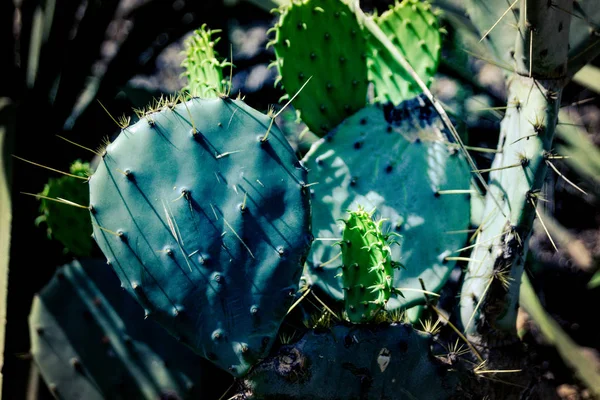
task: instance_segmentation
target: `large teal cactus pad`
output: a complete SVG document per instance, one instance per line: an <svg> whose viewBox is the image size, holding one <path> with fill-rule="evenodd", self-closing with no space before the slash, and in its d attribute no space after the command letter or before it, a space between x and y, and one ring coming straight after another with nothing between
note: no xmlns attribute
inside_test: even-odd
<svg viewBox="0 0 600 400"><path fill-rule="evenodd" d="M47 226L48 237L53 238L61 242L66 250L78 256L87 256L91 254L94 244L91 237L92 229L89 213L84 209L63 204L40 197L40 210L43 214L36 219L36 223L43 223ZM50 179L40 194L47 198L58 199L66 199L80 205L87 205L89 201L89 189L85 181L69 176L63 176ZM70 174L86 178L93 173L88 163L77 160L70 167Z"/></svg>
<svg viewBox="0 0 600 400"><path fill-rule="evenodd" d="M300 111L302 120L312 132L319 136L323 136L350 115L365 106L368 82L366 61L367 49L366 41L355 15L348 5L343 0L302 0L283 7L281 19L275 26L276 36L273 42L277 58L276 64L280 73L283 86L289 96L293 96L310 77L311 80L294 101L294 107Z"/></svg>
<svg viewBox="0 0 600 400"><path fill-rule="evenodd" d="M458 383L457 374L450 371L430 353L431 336L414 330L411 325L396 325L360 326L348 327L339 325L326 332L309 331L298 343L280 348L278 353L259 365L244 381L244 393L252 399L313 399L317 400L350 399L396 399L401 400L424 399L448 399L455 393Z"/></svg>
<svg viewBox="0 0 600 400"><path fill-rule="evenodd" d="M213 370L209 376L206 369L214 367L178 342L152 321L145 320L143 311L133 298L119 287L119 282L111 268L99 261L87 260L81 265L76 261L59 269L45 288L35 297L29 319L31 343L31 352L44 380L55 397L66 400L125 399L143 399L154 400L170 396L193 399L211 390L215 378Z"/></svg>
<svg viewBox="0 0 600 400"><path fill-rule="evenodd" d="M405 0L398 2L380 16L375 18L377 24L407 60L421 79L429 86L438 67L441 51L441 37L439 25L429 3L416 0ZM368 40L369 52L368 66L369 72L369 80L374 83L376 100L382 103L389 101L396 105L403 101L414 97L422 92L418 85L407 72L400 68L393 58L377 39L371 36Z"/></svg>
<svg viewBox="0 0 600 400"><path fill-rule="evenodd" d="M277 127L273 126L265 137L272 120L236 99L196 99L150 114L126 130L109 146L103 160L90 180L90 197L95 238L126 289L136 297L150 318L157 321L181 341L235 376L240 376L267 353L297 289L303 264L311 242L309 196L306 171Z"/></svg>
<svg viewBox="0 0 600 400"><path fill-rule="evenodd" d="M337 277L341 263L339 246L331 246L341 237L343 225L336 220L345 218L346 210L355 210L361 204L366 210L377 208L376 216L388 219L382 226L383 232L395 232L401 235L400 246L392 246L392 260L403 264L404 268L395 272L394 287L414 289L403 292L405 298L390 298L386 308L410 307L424 300L418 278L422 278L428 291L439 291L449 275L455 262L444 260L464 245L466 238L464 231L469 225L469 204L470 174L463 156L448 142L440 120L431 107L425 104L420 96L386 112L375 106L363 109L341 124L332 135L315 144L305 158L311 182L319 182L313 186L313 233L316 239L308 259L308 272L314 282L334 299L343 300L341 279ZM458 195L446 190L461 190Z"/></svg>
<svg viewBox="0 0 600 400"><path fill-rule="evenodd" d="M346 313L350 321L355 323L368 322L384 307L393 291L393 263L391 259L391 250L387 240L381 231L381 225L384 221L374 222L371 214L367 212L359 205L358 210L349 212L348 219L344 221L344 228L340 244L342 255L342 264L341 269Z"/></svg>

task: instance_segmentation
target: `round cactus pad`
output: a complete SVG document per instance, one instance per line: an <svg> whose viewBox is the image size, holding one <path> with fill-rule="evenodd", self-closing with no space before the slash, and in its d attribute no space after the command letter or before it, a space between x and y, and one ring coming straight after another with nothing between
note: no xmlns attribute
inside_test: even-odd
<svg viewBox="0 0 600 400"><path fill-rule="evenodd" d="M234 376L242 376L256 362L267 354L297 290L303 264L311 242L309 189L306 184L308 174L275 124L269 129L271 119L237 100L214 98L192 100L151 113L121 133L107 148L106 154L90 181L90 197L95 238L126 289L133 294L144 308L148 317L154 319L181 341Z"/></svg>
<svg viewBox="0 0 600 400"><path fill-rule="evenodd" d="M402 236L398 245L391 245L392 261L404 265L394 273L394 287L400 289L404 297L392 296L386 305L389 310L412 306L425 300L419 279L423 279L427 291L439 291L448 277L455 262L444 260L462 246L466 239L465 229L469 226L469 206L470 174L464 159L447 140L441 121L433 109L426 105L420 96L387 111L375 106L363 109L342 123L332 134L313 145L305 160L313 190L313 231L315 242L309 255L307 271L314 283L335 299L343 301L342 281L339 277L343 259L340 255L340 247L334 245L342 236L343 224L338 221L346 218L347 210L356 211L360 206L369 211L376 209L374 217L387 219L382 226L382 232L395 232Z"/></svg>

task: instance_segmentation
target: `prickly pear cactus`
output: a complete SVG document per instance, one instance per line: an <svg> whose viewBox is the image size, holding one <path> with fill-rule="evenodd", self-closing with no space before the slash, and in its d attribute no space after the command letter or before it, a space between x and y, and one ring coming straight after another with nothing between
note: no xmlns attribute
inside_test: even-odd
<svg viewBox="0 0 600 400"><path fill-rule="evenodd" d="M437 69L441 51L441 35L438 21L429 3L416 0L404 0L396 3L380 16L375 18L376 23L408 61L422 80L428 85L433 81L433 77ZM396 105L419 94L421 90L407 72L398 67L393 58L377 39L371 36L368 40L369 52L368 64L369 72L369 80L375 84L376 101L383 103L389 101Z"/></svg>
<svg viewBox="0 0 600 400"><path fill-rule="evenodd" d="M277 65L281 77L281 81L288 97L294 95L307 81L311 79L294 101L294 107L301 112L302 121L318 136L323 136L353 113L365 106L368 82L366 61L367 51L366 41L354 13L344 0L303 0L294 2L281 8L281 18L274 28L276 35L274 40L270 42L274 47L277 59L272 65Z"/></svg>
<svg viewBox="0 0 600 400"><path fill-rule="evenodd" d="M277 353L260 364L242 383L243 393L254 399L316 399L320 400L347 399L443 399L450 398L456 389L458 381L456 373L449 370L431 354L431 336L414 330L409 324L394 325L347 326L339 325L332 327L330 331L309 331L295 344L281 347Z"/></svg>
<svg viewBox="0 0 600 400"><path fill-rule="evenodd" d="M381 225L385 220L379 220L376 224L372 218L372 213L368 213L359 206L357 211L350 211L348 219L344 221L344 228L341 242L342 262L341 270L346 312L350 321L356 323L368 322L384 307L394 290L392 285L393 279L393 262L391 258L391 250L387 239L381 231Z"/></svg>
<svg viewBox="0 0 600 400"><path fill-rule="evenodd" d="M232 64L226 60L218 58L218 53L213 49L220 38L213 39L213 36L221 32L220 30L209 30L205 24L199 29L195 30L191 36L185 40L186 56L182 64L185 69L183 75L187 77L187 85L184 89L193 96L197 97L206 98L215 97L226 93L227 82L223 78L223 69L227 67L232 67Z"/></svg>
<svg viewBox="0 0 600 400"><path fill-rule="evenodd" d="M311 242L309 196L307 173L280 131L269 118L237 100L215 98L192 100L151 113L126 130L108 147L100 165L90 179L90 204L95 238L123 285L142 304L148 318L155 320L182 342L235 376L240 376L268 352L297 289L303 264Z"/></svg>
<svg viewBox="0 0 600 400"><path fill-rule="evenodd" d="M387 304L389 310L407 307L423 302L419 278L423 279L428 291L440 291L456 261L446 259L464 244L469 221L470 174L464 159L448 140L438 117L421 97L402 103L399 107L386 110L374 106L363 109L345 121L330 135L314 145L305 158L311 182L319 183L312 186L313 232L316 239L309 256L307 271L313 282L335 299L342 300L344 285L338 275L342 264L339 247L331 245L341 238L343 226L337 221L344 218L347 210L355 211L360 204L366 209L376 208L379 216L387 219L381 226L383 233L395 232L401 235L400 246L392 246L392 260L401 262L404 267L395 273L393 287L415 289L403 292L405 298L391 297Z"/></svg>
<svg viewBox="0 0 600 400"><path fill-rule="evenodd" d="M179 343L153 322L144 320L143 311L135 301L119 287L118 280L111 269L100 261L88 260L81 264L76 261L59 269L45 288L35 297L29 319L31 343L31 352L44 380L55 397L66 400L87 399L126 399L195 398L211 390L215 371L211 371L211 383L207 381L210 364Z"/></svg>
<svg viewBox="0 0 600 400"><path fill-rule="evenodd" d="M53 238L61 242L66 250L78 256L86 256L91 254L94 244L91 237L92 229L89 213L84 209L70 206L46 199L40 197L40 210L43 214L36 219L36 224L44 223L47 228L48 237ZM50 179L40 194L47 198L58 198L67 199L78 204L89 204L89 190L84 181L70 176L63 176ZM89 163L84 163L79 160L70 165L70 174L86 178L92 174Z"/></svg>

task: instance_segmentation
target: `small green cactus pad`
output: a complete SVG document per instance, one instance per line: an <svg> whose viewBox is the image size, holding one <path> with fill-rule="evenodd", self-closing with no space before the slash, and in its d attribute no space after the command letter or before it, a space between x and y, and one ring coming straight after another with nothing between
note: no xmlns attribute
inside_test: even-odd
<svg viewBox="0 0 600 400"><path fill-rule="evenodd" d="M423 279L427 290L439 292L456 262L444 260L464 245L470 218L469 207L470 173L463 156L448 143L441 121L433 109L420 96L388 110L373 106L363 109L345 121L329 136L314 144L305 158L311 182L318 182L312 188L313 235L316 239L308 259L307 271L313 282L335 299L343 300L342 281L337 276L341 263L339 247L332 245L342 237L343 225L337 221L345 217L346 210L356 210L359 204L366 209L377 209L377 215L387 219L382 225L382 232L395 232L401 235L400 246L392 246L392 259L404 266L394 274L394 287L413 289L403 292L404 298L392 296L385 307L389 310L412 306L424 301L419 278Z"/></svg>
<svg viewBox="0 0 600 400"><path fill-rule="evenodd" d="M350 321L356 323L368 322L384 307L393 291L393 263L391 259L391 250L387 240L381 231L381 225L384 221L374 222L371 214L365 211L359 206L357 211L350 211L348 219L344 221L344 230L340 244L342 255L342 279L344 291L345 308Z"/></svg>
<svg viewBox="0 0 600 400"><path fill-rule="evenodd" d="M276 354L259 364L242 383L244 393L252 399L313 399L317 400L352 399L392 399L399 400L430 399L440 400L450 398L458 387L458 377L431 354L431 335L416 331L409 325L403 324L383 325L377 325L348 327L339 325L326 332L309 331L297 343L281 347Z"/></svg>
<svg viewBox="0 0 600 400"><path fill-rule="evenodd" d="M204 23L200 29L194 31L193 33L184 43L185 47L186 57L182 63L185 68L183 75L187 77L188 83L184 89L194 97L208 98L215 97L226 93L226 82L223 78L223 69L227 67L232 67L231 63L218 58L218 54L214 49L215 44L219 41L220 38L213 40L212 36L222 31L218 30L209 30Z"/></svg>
<svg viewBox="0 0 600 400"><path fill-rule="evenodd" d="M153 322L145 320L143 311L130 295L122 290L113 271L101 261L87 260L82 265L76 261L59 269L51 280L34 299L29 319L31 352L44 380L55 397L66 400L125 399L194 398L201 396L210 388L215 379L212 365L179 343Z"/></svg>
<svg viewBox="0 0 600 400"><path fill-rule="evenodd" d="M306 171L279 129L274 124L266 136L272 120L238 100L214 98L191 100L148 115L124 131L107 147L105 156L90 180L90 200L95 239L127 290L134 295L146 310L148 317L155 320L183 342L233 375L241 376L256 362L266 355L298 287L301 270L312 240L310 226L310 198Z"/></svg>
<svg viewBox="0 0 600 400"><path fill-rule="evenodd" d="M276 36L272 42L277 58L275 63L278 67L282 82L288 97L294 95L306 83L307 79L311 79L294 101L294 107L301 112L302 120L312 132L319 136L323 136L354 112L365 106L368 80L366 62L367 44L354 13L343 0L300 0L283 7L281 19L275 26Z"/></svg>
<svg viewBox="0 0 600 400"><path fill-rule="evenodd" d="M441 51L441 35L437 19L432 11L429 3L416 0L405 0L398 2L380 16L375 18L377 24L404 56L422 80L429 86L437 69ZM376 97L376 101L381 103L390 102L396 105L421 93L421 89L408 73L401 68L377 39L371 36L368 40L369 50L368 68L369 72L369 80L374 83Z"/></svg>
<svg viewBox="0 0 600 400"><path fill-rule="evenodd" d="M42 215L36 219L36 224L44 223L47 227L48 237L53 238L61 242L66 250L78 256L89 256L94 248L94 242L91 236L92 228L89 212L84 209L67 205L54 201L40 198L40 210ZM40 195L50 198L59 198L68 200L81 205L89 205L89 188L83 180L68 176L62 176L58 178L51 178L45 186ZM70 167L70 174L86 178L92 174L89 164L77 160Z"/></svg>

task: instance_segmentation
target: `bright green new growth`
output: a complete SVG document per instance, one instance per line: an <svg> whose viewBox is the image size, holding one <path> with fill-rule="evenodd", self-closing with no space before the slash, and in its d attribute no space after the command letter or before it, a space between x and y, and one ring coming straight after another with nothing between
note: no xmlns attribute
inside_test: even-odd
<svg viewBox="0 0 600 400"><path fill-rule="evenodd" d="M365 211L359 206L357 211L349 211L349 217L345 222L342 240L339 244L342 251L342 279L346 312L350 321L356 323L362 323L370 321L385 305L393 292L393 262L391 258L391 251L386 236L381 232L382 219L375 223L372 218L372 214Z"/></svg>
<svg viewBox="0 0 600 400"><path fill-rule="evenodd" d="M429 86L437 69L441 51L441 36L438 21L429 3L416 0L406 0L398 2L380 16L375 18L377 24L407 60L422 80ZM396 105L421 93L420 88L407 72L398 67L396 63L389 53L374 37L370 36L368 42L370 52L367 63L369 70L369 80L374 83L376 96L376 100L381 103L389 101Z"/></svg>
<svg viewBox="0 0 600 400"><path fill-rule="evenodd" d="M67 250L78 256L86 256L91 254L94 244L91 236L92 228L88 210L63 204L40 197L40 210L43 214L36 219L36 224L44 223L47 227L48 238L53 238L61 242ZM51 178L45 186L40 195L49 198L67 199L72 202L82 205L89 205L89 190L84 181L70 176L62 176L58 178ZM70 166L70 174L86 178L92 174L91 166L78 160Z"/></svg>
<svg viewBox="0 0 600 400"><path fill-rule="evenodd" d="M186 51L186 57L182 63L185 68L183 75L187 77L188 83L184 89L194 97L207 98L215 97L225 94L227 82L223 78L223 69L227 67L232 67L232 64L225 59L218 59L218 53L213 49L220 38L213 40L211 36L222 31L218 30L209 30L205 23L201 28L195 31L185 42Z"/></svg>
<svg viewBox="0 0 600 400"><path fill-rule="evenodd" d="M294 2L280 10L282 14L280 21L274 27L276 38L270 42L274 47L277 59L274 63L278 68L283 86L289 96L294 95L310 77L310 81L294 100L294 107L301 112L302 120L312 132L319 136L326 134L350 115L365 106L368 80L366 63L367 45L354 13L344 1L336 0L303 0Z"/></svg>

